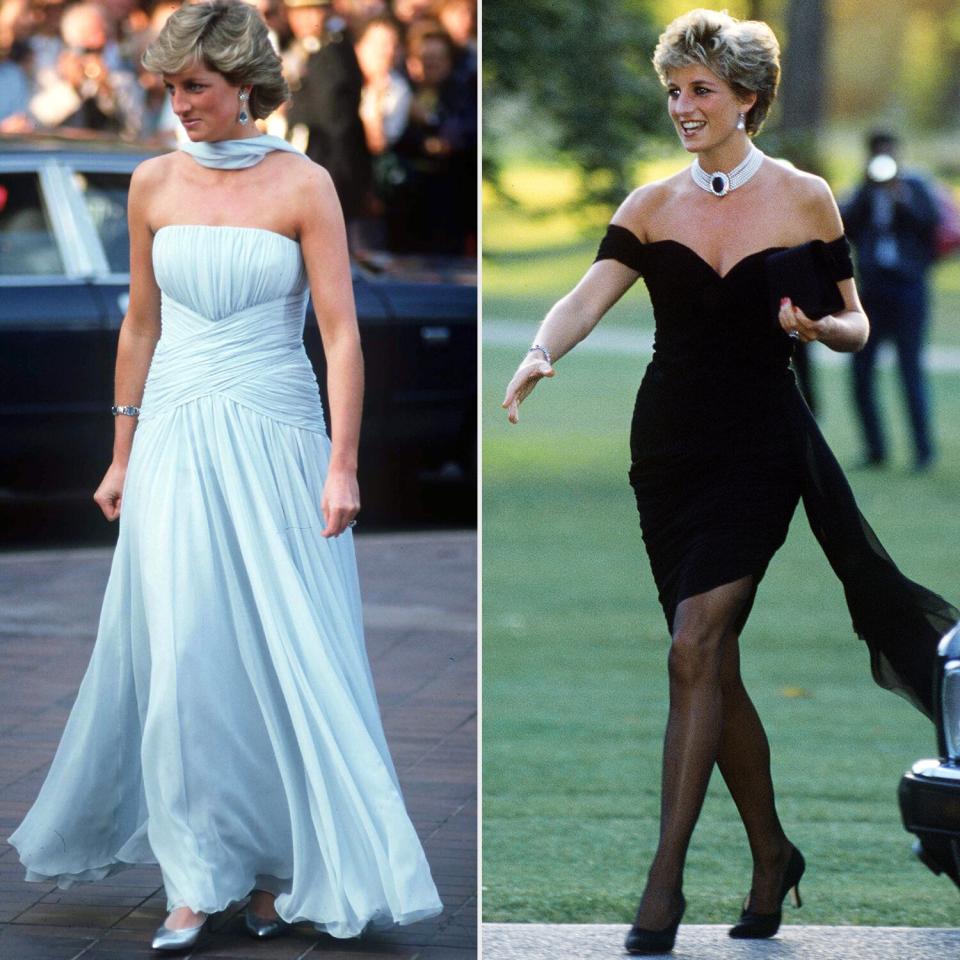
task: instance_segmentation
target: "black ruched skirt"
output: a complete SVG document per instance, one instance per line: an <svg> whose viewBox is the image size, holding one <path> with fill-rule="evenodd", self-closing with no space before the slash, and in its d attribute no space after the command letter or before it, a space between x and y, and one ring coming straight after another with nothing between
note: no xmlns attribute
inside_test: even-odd
<svg viewBox="0 0 960 960"><path fill-rule="evenodd" d="M752 381L710 376L693 378L668 375L653 365L648 369L638 394L632 423L630 482L635 494L645 546L670 631L679 604L684 599L750 575L758 585L774 553L783 544L798 501L802 499L812 530L843 587L855 631L868 644L874 680L908 699L929 716L933 709L933 676L938 640L960 617L953 605L901 574L858 509L849 484L788 371Z"/></svg>

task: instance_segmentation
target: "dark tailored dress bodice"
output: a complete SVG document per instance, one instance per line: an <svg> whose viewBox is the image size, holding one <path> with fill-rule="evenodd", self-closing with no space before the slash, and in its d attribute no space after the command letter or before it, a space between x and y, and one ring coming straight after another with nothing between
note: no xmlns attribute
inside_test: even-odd
<svg viewBox="0 0 960 960"><path fill-rule="evenodd" d="M780 327L767 288L764 259L780 247L750 253L722 277L692 249L672 239L642 243L630 230L610 224L596 259L615 259L644 276L655 314L654 353L638 391L632 422L630 479L637 501L643 537L669 628L681 600L748 575L758 584L773 554L783 544L797 502L802 499L811 527L843 587L855 630L869 647L874 678L882 686L901 694L930 716L933 708L933 670L938 640L960 616L950 603L901 575L858 510L851 489L801 395L789 366L793 343ZM846 238L841 236L826 245L834 281L853 276Z"/></svg>

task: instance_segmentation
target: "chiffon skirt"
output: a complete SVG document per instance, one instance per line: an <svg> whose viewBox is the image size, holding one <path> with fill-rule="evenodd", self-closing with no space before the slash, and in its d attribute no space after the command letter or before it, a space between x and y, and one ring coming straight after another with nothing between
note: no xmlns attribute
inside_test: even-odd
<svg viewBox="0 0 960 960"><path fill-rule="evenodd" d="M322 539L321 497L330 446L324 432L280 423L224 396L206 396L140 423L127 475L119 534L94 651L48 777L32 810L11 838L31 880L56 880L60 886L103 878L134 863L160 863L170 909L182 905L211 914L259 887L277 893L277 912L287 921L308 920L337 937L355 936L368 925L408 924L442 909L419 841L407 815L382 729L364 645L352 535Z"/></svg>

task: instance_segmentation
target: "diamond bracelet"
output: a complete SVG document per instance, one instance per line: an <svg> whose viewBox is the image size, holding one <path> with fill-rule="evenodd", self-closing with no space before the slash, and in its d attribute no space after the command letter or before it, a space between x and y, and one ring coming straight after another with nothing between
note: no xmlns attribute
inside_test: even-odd
<svg viewBox="0 0 960 960"><path fill-rule="evenodd" d="M551 355L547 348L540 344L535 343L528 349L527 354L535 350L538 350L542 352L546 360L546 362L552 366L552 360Z"/></svg>
<svg viewBox="0 0 960 960"><path fill-rule="evenodd" d="M139 416L140 412L140 407L129 405L113 405L111 408L111 413L115 416L119 415L128 416Z"/></svg>

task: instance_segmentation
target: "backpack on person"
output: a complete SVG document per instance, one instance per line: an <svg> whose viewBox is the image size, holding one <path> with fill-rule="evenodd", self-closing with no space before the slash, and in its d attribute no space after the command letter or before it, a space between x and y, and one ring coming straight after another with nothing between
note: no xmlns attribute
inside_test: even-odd
<svg viewBox="0 0 960 960"><path fill-rule="evenodd" d="M941 183L935 183L933 193L939 214L939 222L935 232L934 241L934 253L936 261L943 260L960 250L960 210L951 188Z"/></svg>

